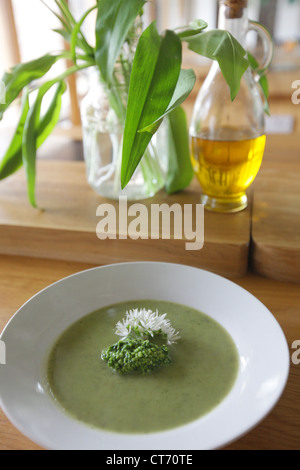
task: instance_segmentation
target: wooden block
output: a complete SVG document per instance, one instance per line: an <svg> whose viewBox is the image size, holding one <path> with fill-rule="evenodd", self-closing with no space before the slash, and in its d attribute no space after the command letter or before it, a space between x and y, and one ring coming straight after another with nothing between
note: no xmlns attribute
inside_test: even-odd
<svg viewBox="0 0 300 470"><path fill-rule="evenodd" d="M299 152L297 140L285 136L274 140L272 148L267 149L266 159L254 185L252 228L252 262L255 272L275 280L300 283L300 186L299 182L300 172ZM272 149L276 141L276 151Z"/></svg>
<svg viewBox="0 0 300 470"><path fill-rule="evenodd" d="M204 247L200 250L186 250L187 238L175 239L171 232L171 239L163 239L161 230L158 239L152 239L150 232L147 239L133 240L129 237L123 240L117 239L100 240L96 234L96 227L100 220L96 213L98 206L105 203L113 204L118 215L119 202L107 200L96 194L86 183L84 162L56 161L38 161L37 183L37 201L42 210L35 210L28 204L25 178L23 170L0 183L0 253L5 254L81 262L100 265L118 262L141 261L162 261L189 265L203 268L228 277L241 277L246 273L248 265L250 234L250 213L248 209L238 214L215 214L204 211ZM150 213L152 204L180 204L183 209L187 204L193 208L200 203L200 190L196 180L186 191L170 196L163 191L153 198L143 202Z"/></svg>

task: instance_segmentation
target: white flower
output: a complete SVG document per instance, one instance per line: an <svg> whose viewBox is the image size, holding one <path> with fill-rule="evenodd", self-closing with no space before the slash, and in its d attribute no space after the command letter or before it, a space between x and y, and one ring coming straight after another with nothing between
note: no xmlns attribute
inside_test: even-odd
<svg viewBox="0 0 300 470"><path fill-rule="evenodd" d="M171 327L170 321L165 318L167 314L159 315L157 309L155 313L151 310L141 309L135 309L126 312L126 318L122 322L118 322L116 326L116 335L121 336L123 341L125 339L130 335L134 336L137 338L144 339L150 336L153 337L156 335L166 335L167 343L170 344L175 343L179 338L180 340L179 332L175 332L175 329Z"/></svg>

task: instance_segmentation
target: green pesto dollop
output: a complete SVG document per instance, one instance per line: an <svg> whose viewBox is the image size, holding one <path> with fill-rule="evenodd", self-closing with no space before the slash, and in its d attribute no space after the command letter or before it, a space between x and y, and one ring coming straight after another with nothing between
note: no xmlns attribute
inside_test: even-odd
<svg viewBox="0 0 300 470"><path fill-rule="evenodd" d="M102 351L101 356L104 361L107 361L107 365L114 370L122 374L126 373L135 372L145 374L159 368L171 363L168 346L164 345L160 346L149 341L149 340L128 339L122 340Z"/></svg>

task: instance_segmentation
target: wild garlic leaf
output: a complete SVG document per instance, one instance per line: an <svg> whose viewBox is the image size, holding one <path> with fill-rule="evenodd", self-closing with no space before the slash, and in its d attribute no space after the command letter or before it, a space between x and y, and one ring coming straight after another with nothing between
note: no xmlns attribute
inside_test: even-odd
<svg viewBox="0 0 300 470"><path fill-rule="evenodd" d="M62 27L57 29L53 30L62 36L67 42L72 43L72 36L76 34L76 42L81 49L88 55L93 54L93 48L89 46L84 36L80 30L80 25L77 31L78 24L73 16L67 3L65 0L54 0L58 8L59 13L52 8L43 0L41 0L42 2L60 22ZM97 8L97 4L93 8Z"/></svg>
<svg viewBox="0 0 300 470"><path fill-rule="evenodd" d="M76 21L71 12L67 2L64 0L54 0L59 10L60 14L56 13L52 10L60 20L65 27L71 32L76 23Z"/></svg>
<svg viewBox="0 0 300 470"><path fill-rule="evenodd" d="M7 150L4 156L0 162L0 180L4 179L14 173L21 168L23 163L22 156L22 144L23 132L25 123L29 110L28 89L24 89L22 98L21 111L21 115L13 137Z"/></svg>
<svg viewBox="0 0 300 470"><path fill-rule="evenodd" d="M122 189L128 184L152 137L152 132L138 132L156 121L165 114L172 99L179 78L182 56L181 43L176 34L171 31L166 31L163 37L158 34L155 23L151 23L149 27L143 32L138 43L133 65L130 82L127 110L124 133L121 178Z"/></svg>
<svg viewBox="0 0 300 470"><path fill-rule="evenodd" d="M269 96L269 85L268 80L264 72L260 75L260 77L258 83L260 87L264 100L264 110L267 115L270 115ZM260 66L259 65L257 61L253 55L248 51L247 53L249 62L254 73L256 73L256 69Z"/></svg>
<svg viewBox="0 0 300 470"><path fill-rule="evenodd" d="M204 20L200 19L195 19L197 20L193 20L189 23L189 27L194 31L202 30L207 28L208 27L208 23Z"/></svg>
<svg viewBox="0 0 300 470"><path fill-rule="evenodd" d="M32 61L26 63L22 63L15 66L3 76L2 80L4 81L6 88L6 103L0 105L0 120L1 120L5 111L18 96L25 87L35 80L39 79L45 75L49 71L56 61L60 59L61 55L46 54L46 55Z"/></svg>
<svg viewBox="0 0 300 470"><path fill-rule="evenodd" d="M189 49L201 55L209 58L213 60L217 60L224 77L230 89L231 100L234 100L239 90L242 77L249 66L249 62L246 58L246 52L240 44L228 31L218 30L212 30L187 38L183 38L184 41L187 41Z"/></svg>
<svg viewBox="0 0 300 470"><path fill-rule="evenodd" d="M70 44L71 54L74 64L76 64L77 60L76 53L76 48L77 46L81 47L81 42L79 35L83 36L82 35L81 31L81 27L86 19L92 11L93 11L98 7L95 5L88 10L76 24L73 29L72 32L70 40ZM88 44L86 44L85 49L92 57L94 52L93 49Z"/></svg>
<svg viewBox="0 0 300 470"><path fill-rule="evenodd" d="M51 12L52 14L56 16L56 17L60 22L63 27L63 31L68 31L70 34L72 30L72 24L70 24L69 20L66 21L65 17L53 9L47 4L45 0L40 0ZM58 4L59 10L61 13L61 9L59 5Z"/></svg>
<svg viewBox="0 0 300 470"><path fill-rule="evenodd" d="M132 0L128 1L118 0L98 0L98 13L96 23L96 36L95 59L104 80L109 86L111 82L115 64L127 35L135 20L139 14L145 2L144 0Z"/></svg>
<svg viewBox="0 0 300 470"><path fill-rule="evenodd" d="M146 131L154 134L157 130L163 118L184 102L190 94L194 87L196 79L195 72L191 69L182 69L180 72L179 78L171 101L166 111L163 116L162 116L157 120L144 128L139 130L138 132L144 132Z"/></svg>
<svg viewBox="0 0 300 470"><path fill-rule="evenodd" d="M71 33L61 28L56 28L58 29L54 29L51 31L55 32L61 36L62 36L62 37L66 42L70 42L71 40Z"/></svg>
<svg viewBox="0 0 300 470"><path fill-rule="evenodd" d="M62 96L68 87L64 81L59 81L57 87L49 104L49 106L44 115L41 117L36 130L37 144L37 148L39 148L49 136L52 132L59 120L62 102Z"/></svg>
<svg viewBox="0 0 300 470"><path fill-rule="evenodd" d="M266 114L270 116L271 114L269 102L269 85L267 77L264 75L260 77L259 83L264 99L264 110Z"/></svg>
<svg viewBox="0 0 300 470"><path fill-rule="evenodd" d="M184 28L178 33L178 37L182 40L196 35L200 33L205 29L209 26L208 25L206 21L199 19L197 20L191 21L189 25L188 26Z"/></svg>
<svg viewBox="0 0 300 470"><path fill-rule="evenodd" d="M64 83L59 82L55 95L51 103L51 108L48 113L45 114L41 120L40 115L42 102L47 92L57 83L56 80L52 80L42 85L39 89L34 103L31 107L29 111L24 125L22 145L23 164L26 172L28 195L29 200L32 206L36 208L35 188L36 176L36 154L38 146L41 145L50 133L57 122L61 102L60 100L61 94L65 91L66 87ZM56 96L56 103L54 100Z"/></svg>
<svg viewBox="0 0 300 470"><path fill-rule="evenodd" d="M187 187L191 182L194 176L194 174L190 158L189 141L189 137L186 113L182 107L177 107L167 116L168 128L168 140L167 144L168 158L168 168L166 184L165 188L167 193L170 194L180 191Z"/></svg>
<svg viewBox="0 0 300 470"><path fill-rule="evenodd" d="M15 133L7 150L0 163L0 181L14 173L21 168L23 164L22 147L24 126L29 112L29 93L28 89L24 89L22 99L21 110L21 114ZM56 92L55 92L47 110L38 124L36 131L36 145L38 149L42 144L51 133L58 121L60 115L61 103L61 97L66 89L65 83L61 82L58 86Z"/></svg>

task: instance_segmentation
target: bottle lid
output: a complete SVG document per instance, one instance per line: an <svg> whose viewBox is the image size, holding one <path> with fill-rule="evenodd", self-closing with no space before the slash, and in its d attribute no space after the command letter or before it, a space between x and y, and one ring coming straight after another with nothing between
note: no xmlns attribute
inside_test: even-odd
<svg viewBox="0 0 300 470"><path fill-rule="evenodd" d="M248 0L220 0L220 4L222 4L226 6L226 11L225 13L227 18L233 19L236 18L240 18L243 16L243 12L245 8L247 8L248 4Z"/></svg>

